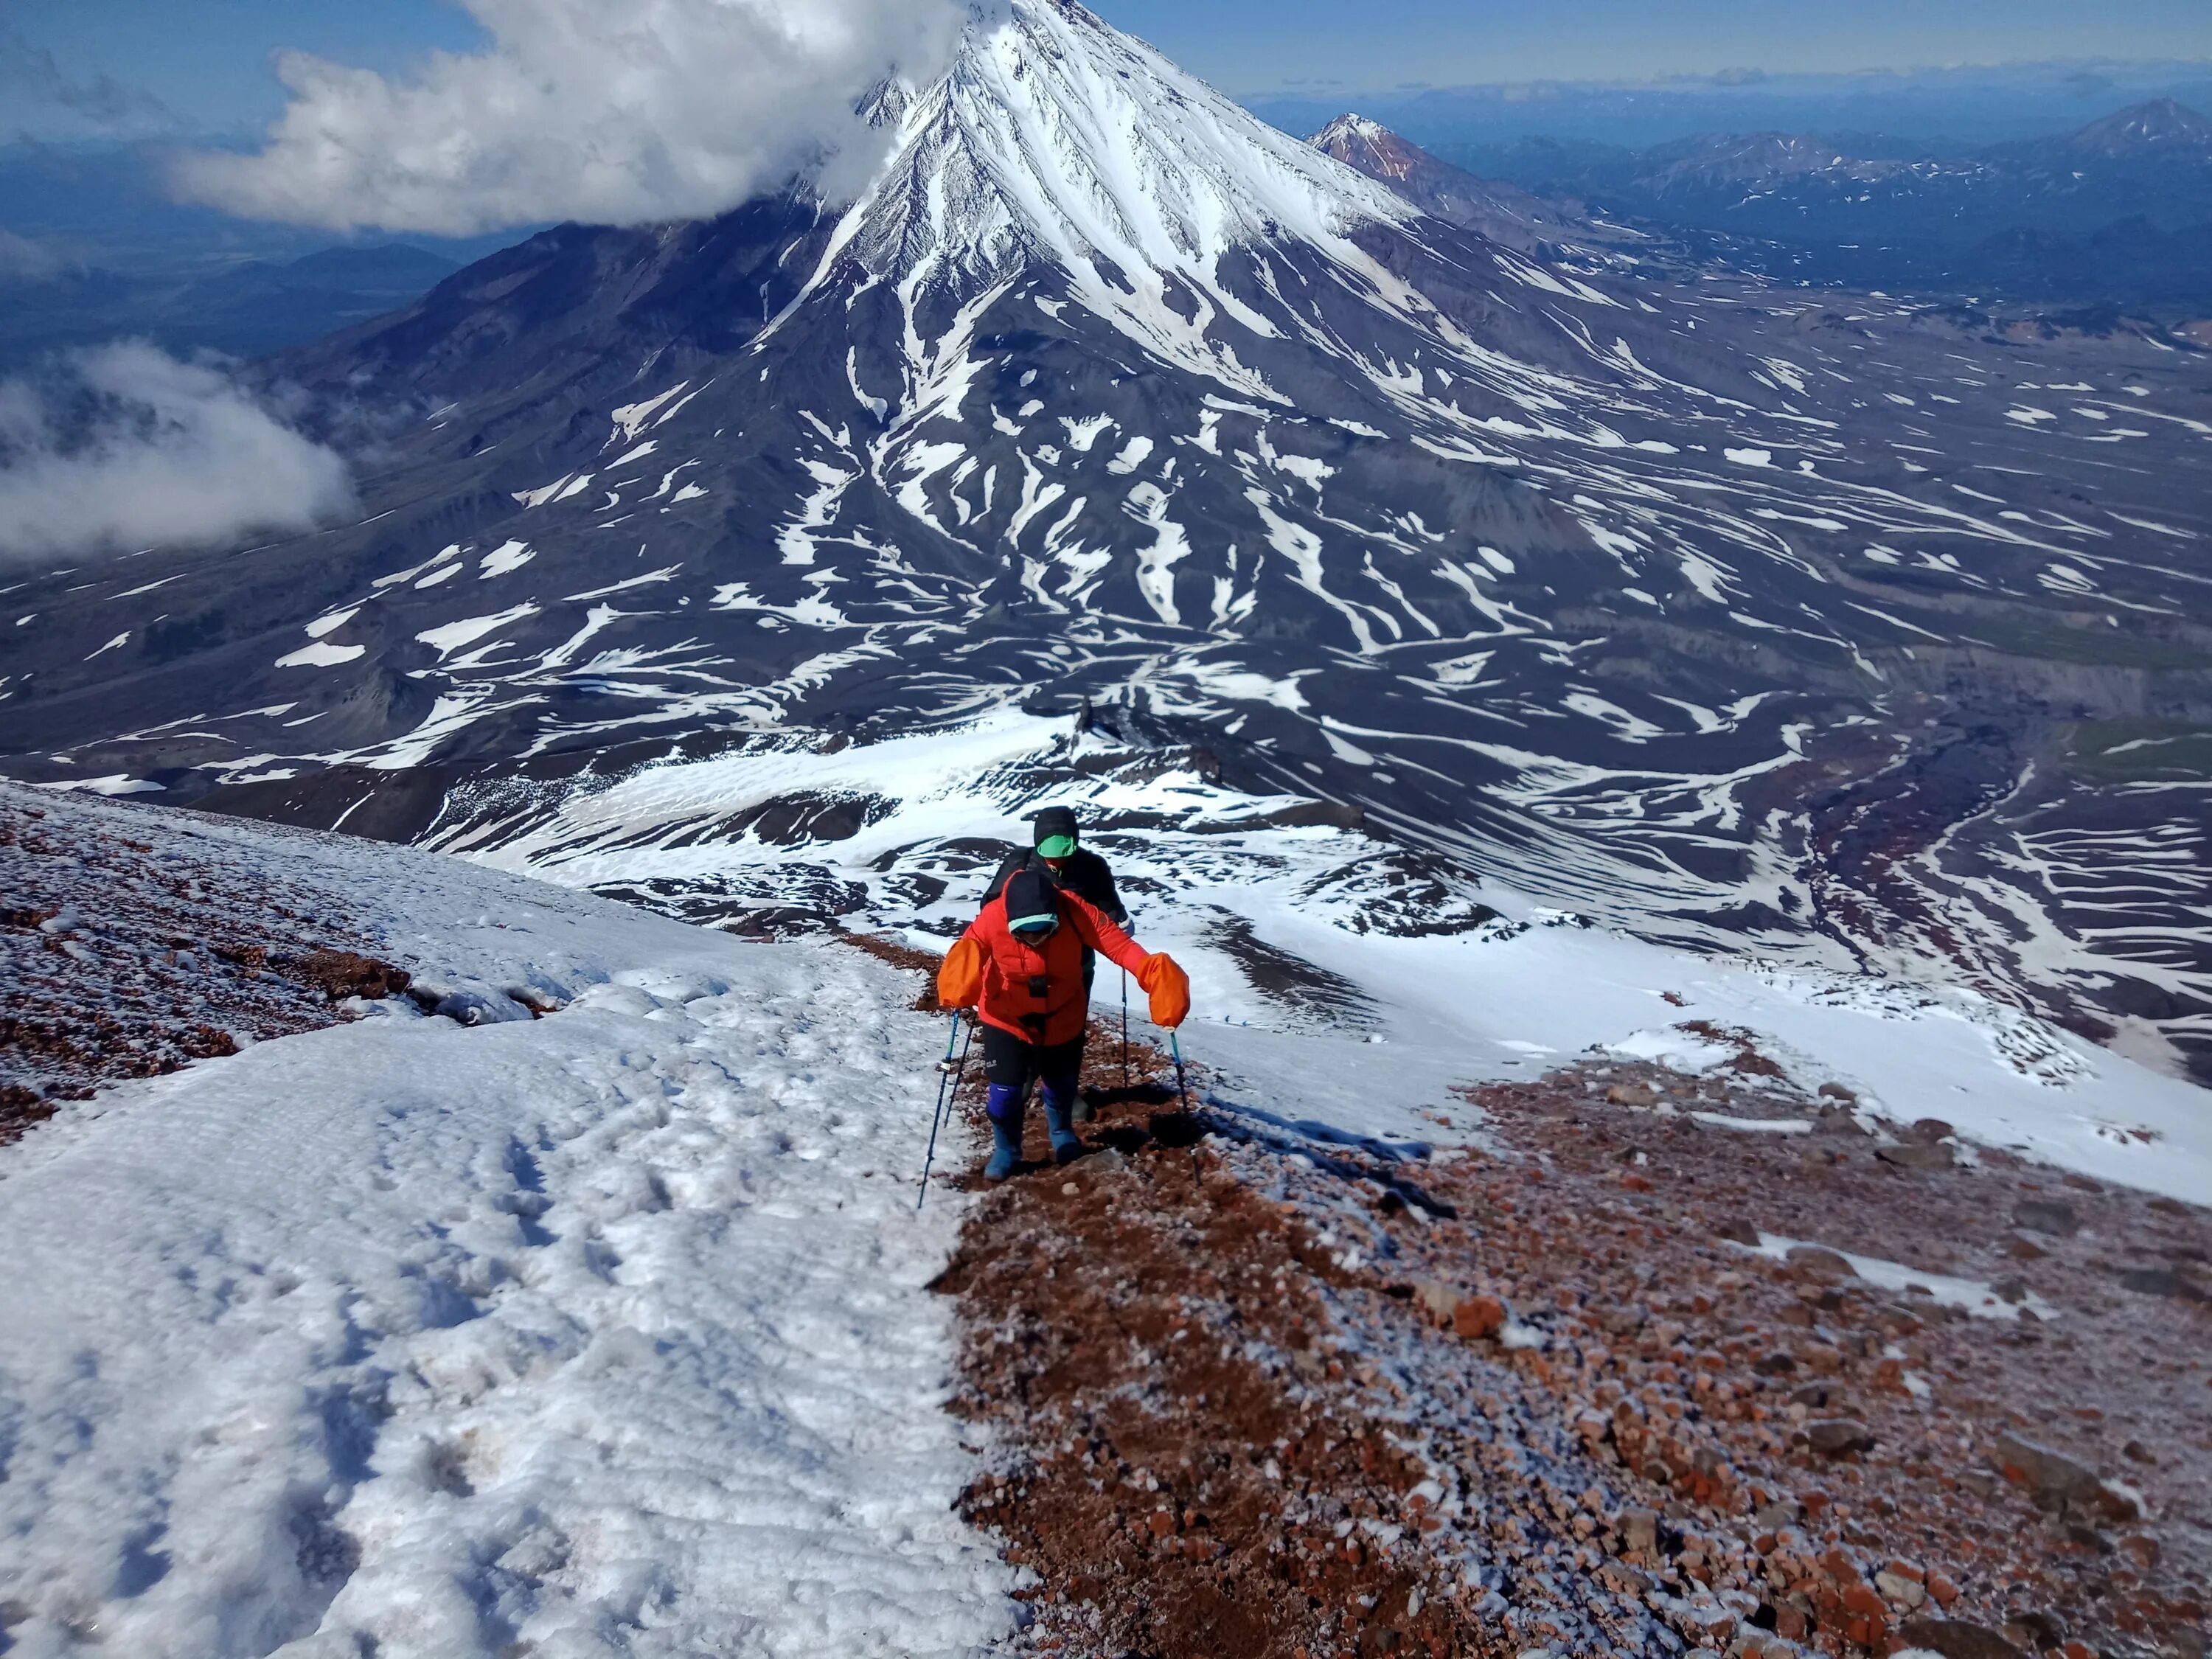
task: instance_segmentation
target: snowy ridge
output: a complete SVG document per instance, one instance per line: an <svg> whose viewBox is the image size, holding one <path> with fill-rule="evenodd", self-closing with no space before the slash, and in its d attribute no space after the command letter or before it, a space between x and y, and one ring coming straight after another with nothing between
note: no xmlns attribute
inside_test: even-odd
<svg viewBox="0 0 2212 1659"><path fill-rule="evenodd" d="M389 951L426 975L473 988L493 1023L471 1030L394 1000L359 1023L284 1039L75 1106L0 1157L0 1583L11 1653L76 1652L85 1631L135 1656L577 1654L782 1656L967 1654L1011 1628L1012 1573L950 1510L974 1463L940 1406L953 1362L950 1305L922 1287L951 1250L963 1203L948 1191L917 1216L914 1203L940 1028L910 1013L911 980L846 948L757 946L459 861L354 841L52 799L50 820L80 836L128 834L184 862L243 864L380 917ZM498 989L525 983L565 1008L534 1020Z"/></svg>
<svg viewBox="0 0 2212 1659"><path fill-rule="evenodd" d="M58 1654L88 1624L153 1659L220 1653L507 1655L525 1641L550 1653L950 1655L971 1652L1011 1626L1012 1573L947 1511L972 1462L943 1403L950 1306L923 1288L950 1249L959 1200L909 1209L939 1030L908 1011L912 981L836 945L748 945L483 866L495 863L645 898L707 921L808 902L927 946L968 918L996 847L1043 799L1077 805L1118 867L1142 938L1191 967L1197 1017L1182 1036L1233 1112L1316 1146L1479 1140L1462 1091L1483 1079L1534 1077L1589 1055L1657 1057L1696 1071L1747 1041L1803 1095L1832 1081L1896 1123L1941 1115L1960 1138L2197 1203L2212 1195L2212 1134L2195 1091L1973 994L1680 954L1564 918L1496 885L1474 896L1441 872L1314 815L1312 800L1227 787L1194 755L1157 752L1009 711L873 744L762 742L745 752L457 801L439 840L477 862L51 795L56 829L131 836L185 860L234 858L375 914L392 955L476 994L495 1022L471 1030L396 1004L362 1024L276 1041L73 1109L0 1158L1 1413L13 1479L0 1483L0 1567L19 1650ZM565 1007L533 1021L501 988L522 985ZM1977 1285L1894 1273L1986 1312Z"/></svg>

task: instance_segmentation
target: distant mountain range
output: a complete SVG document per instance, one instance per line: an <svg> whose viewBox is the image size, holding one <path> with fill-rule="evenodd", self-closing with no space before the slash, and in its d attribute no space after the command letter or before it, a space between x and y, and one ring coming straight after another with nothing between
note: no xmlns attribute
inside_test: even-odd
<svg viewBox="0 0 2212 1659"><path fill-rule="evenodd" d="M430 240L420 246L331 245L328 233L246 222L170 199L164 154L152 146L64 147L0 143L0 374L53 352L127 337L149 339L174 353L214 350L249 358L302 344L410 302L446 275L526 234Z"/></svg>
<svg viewBox="0 0 2212 1659"><path fill-rule="evenodd" d="M1529 137L1587 141L1639 150L1692 133L1882 134L1904 144L1962 150L2071 131L2104 111L2167 100L2199 111L2212 111L2212 64L2197 61L1955 66L1950 70L1823 74L1753 71L1629 82L1559 80L1460 85L1404 85L1352 94L1339 82L1311 82L1295 91L1253 95L1253 112L1287 131L1311 133L1351 106L1437 154L1458 146L1504 146Z"/></svg>
<svg viewBox="0 0 2212 1659"><path fill-rule="evenodd" d="M2002 301L2140 308L2200 316L2212 312L2212 119L2169 99L2138 104L2060 137L1952 152L1861 135L1820 137L1778 132L1700 135L1642 151L1538 138L1504 146L1443 146L1437 159L1554 202L1589 203L1607 215L1665 228L1708 256L1772 276L1835 284Z"/></svg>
<svg viewBox="0 0 2212 1659"><path fill-rule="evenodd" d="M1935 148L1862 134L1707 133L1643 149L1553 137L1422 149L1379 122L1350 114L1330 123L1312 142L1433 216L1523 252L1571 250L1576 258L1675 253L1683 265L1716 262L1783 280L2063 309L2096 327L2128 311L2181 322L2212 316L2212 119L2163 98L2129 106L2066 136L1978 148ZM0 147L0 374L52 352L129 335L184 353L207 349L251 358L296 347L411 302L444 276L520 235L414 247L325 247L317 234L240 222L169 198L161 154L144 146L74 150L21 143Z"/></svg>

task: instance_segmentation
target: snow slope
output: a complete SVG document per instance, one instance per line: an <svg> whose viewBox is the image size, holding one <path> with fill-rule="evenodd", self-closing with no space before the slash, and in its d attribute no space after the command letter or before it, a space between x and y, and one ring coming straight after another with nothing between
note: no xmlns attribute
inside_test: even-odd
<svg viewBox="0 0 2212 1659"><path fill-rule="evenodd" d="M1011 1573L950 1511L970 1463L942 1406L952 1365L948 1305L921 1288L948 1254L961 1204L947 1193L917 1216L913 1198L932 1100L933 1024L906 1012L911 982L855 951L814 945L766 948L434 855L134 811L127 831L195 858L240 859L376 906L392 953L477 999L490 1023L472 1028L397 1010L106 1093L0 1155L0 1620L15 1656L105 1651L191 1659L245 1655L931 1654L965 1652L1009 1627ZM527 984L568 1006L533 1021L501 989Z"/></svg>
<svg viewBox="0 0 2212 1659"><path fill-rule="evenodd" d="M1015 1574L951 1512L973 1464L948 1413L949 1306L923 1289L949 1255L960 1200L912 1209L939 1025L908 1012L911 981L831 943L747 944L460 859L56 794L45 800L58 830L131 835L185 862L224 860L343 895L382 918L382 948L480 1012L472 1028L396 1008L101 1095L0 1155L0 1566L10 1653L226 1656L965 1654L1012 1626ZM1044 797L1123 824L1094 837L1121 865L1144 939L1189 961L1198 1013L1182 1048L1210 1072L1216 1103L1277 1141L1460 1141L1485 1133L1458 1086L1610 1053L1707 1066L1721 1048L1685 1022L1744 1032L1802 1088L1838 1080L1891 1120L1941 1116L1975 1139L2143 1188L2212 1202L2212 1138L2193 1090L1973 995L1689 955L1565 920L1493 889L1494 921L1395 850L1347 830L1283 822L1293 798L1243 795L1172 758L1004 713L943 735L664 764L457 832L477 856L608 886L662 884L679 908L745 883L762 894L852 889L851 919L937 941L970 910L991 843ZM752 807L864 804L809 836ZM510 989L566 1005L533 1021ZM1407 922L1450 915L1455 931L1422 937Z"/></svg>

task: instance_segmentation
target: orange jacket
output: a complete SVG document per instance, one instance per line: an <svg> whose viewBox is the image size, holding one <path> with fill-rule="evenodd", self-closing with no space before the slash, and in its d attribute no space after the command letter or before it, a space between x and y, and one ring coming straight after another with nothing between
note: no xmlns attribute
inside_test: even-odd
<svg viewBox="0 0 2212 1659"><path fill-rule="evenodd" d="M949 1006L975 1006L981 1022L1048 1047L1073 1041L1085 1030L1089 1001L1083 979L1083 948L1088 946L1144 980L1148 962L1156 960L1086 900L1063 890L1058 896L1062 924L1038 949L1019 939L1009 928L1004 895L987 904L949 954L940 976L940 1000Z"/></svg>

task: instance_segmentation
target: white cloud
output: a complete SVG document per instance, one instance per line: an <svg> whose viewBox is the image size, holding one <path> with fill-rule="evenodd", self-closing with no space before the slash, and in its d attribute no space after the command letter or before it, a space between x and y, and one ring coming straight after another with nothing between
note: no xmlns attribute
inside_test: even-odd
<svg viewBox="0 0 2212 1659"><path fill-rule="evenodd" d="M462 235L546 220L630 225L714 216L805 173L854 182L880 154L884 138L855 117L854 105L894 70L927 75L944 59L966 14L965 0L461 0L492 37L482 53L434 55L414 78L401 82L294 52L280 56L277 70L294 98L258 155L192 155L179 164L183 192L244 216L316 225Z"/></svg>
<svg viewBox="0 0 2212 1659"><path fill-rule="evenodd" d="M353 499L348 469L337 453L299 434L219 369L178 362L152 346L126 342L80 354L58 382L0 381L0 562L161 546L206 546L233 541L252 532L304 530L347 509Z"/></svg>

